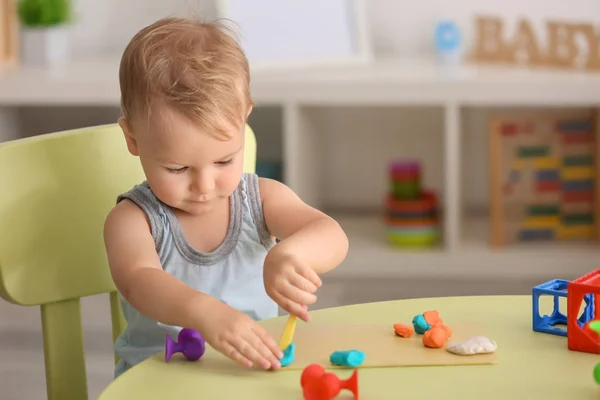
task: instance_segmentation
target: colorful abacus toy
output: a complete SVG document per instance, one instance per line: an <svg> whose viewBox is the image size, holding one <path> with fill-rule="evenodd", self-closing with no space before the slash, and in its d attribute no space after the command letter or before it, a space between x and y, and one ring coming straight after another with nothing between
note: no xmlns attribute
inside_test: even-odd
<svg viewBox="0 0 600 400"><path fill-rule="evenodd" d="M439 237L439 228L437 206L437 197L434 192L423 188L421 177L421 168L418 162L412 161L392 161L389 167L390 189L385 203L386 209L385 217L386 235L389 242L395 245L403 247L426 247L435 244Z"/></svg>

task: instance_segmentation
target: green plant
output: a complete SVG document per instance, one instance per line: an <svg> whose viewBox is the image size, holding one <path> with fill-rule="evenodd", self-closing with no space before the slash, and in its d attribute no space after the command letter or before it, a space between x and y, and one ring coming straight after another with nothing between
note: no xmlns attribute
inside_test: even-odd
<svg viewBox="0 0 600 400"><path fill-rule="evenodd" d="M69 21L71 8L70 0L19 0L18 5L18 12L19 18L22 24L29 27L47 27L64 24Z"/></svg>

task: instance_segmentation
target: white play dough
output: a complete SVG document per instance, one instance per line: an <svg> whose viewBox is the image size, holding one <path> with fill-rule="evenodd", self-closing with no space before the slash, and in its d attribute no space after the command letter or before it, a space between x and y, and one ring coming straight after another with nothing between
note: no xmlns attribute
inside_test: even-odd
<svg viewBox="0 0 600 400"><path fill-rule="evenodd" d="M475 336L468 339L450 344L446 346L446 350L451 353L459 355L471 355L492 353L497 350L497 345L494 341L482 336Z"/></svg>

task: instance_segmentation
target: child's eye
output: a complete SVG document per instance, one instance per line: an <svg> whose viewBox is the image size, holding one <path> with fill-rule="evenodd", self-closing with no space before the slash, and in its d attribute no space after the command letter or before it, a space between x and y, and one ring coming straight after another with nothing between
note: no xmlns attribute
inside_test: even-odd
<svg viewBox="0 0 600 400"><path fill-rule="evenodd" d="M177 174L185 172L187 169L187 167L176 168L172 168L166 167L167 171L171 172L169 173L173 173Z"/></svg>
<svg viewBox="0 0 600 400"><path fill-rule="evenodd" d="M231 164L233 161L233 159L234 158L223 161L219 161L215 163L218 165L223 166Z"/></svg>

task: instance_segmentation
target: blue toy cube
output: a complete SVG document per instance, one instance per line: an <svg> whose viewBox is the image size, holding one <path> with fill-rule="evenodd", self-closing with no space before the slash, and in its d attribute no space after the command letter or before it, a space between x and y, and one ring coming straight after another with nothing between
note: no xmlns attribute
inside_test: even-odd
<svg viewBox="0 0 600 400"><path fill-rule="evenodd" d="M533 331L552 334L563 336L567 336L567 316L560 312L559 307L560 297L567 298L567 290L569 281L559 279L555 279L534 287L532 291L533 309ZM583 313L578 320L579 325L583 328L583 326L594 318L594 309L593 294L587 294L584 298L586 305ZM551 315L547 315L541 316L539 310L539 297L542 295L549 295L553 296L553 311ZM565 328L556 327L557 324L565 325Z"/></svg>

